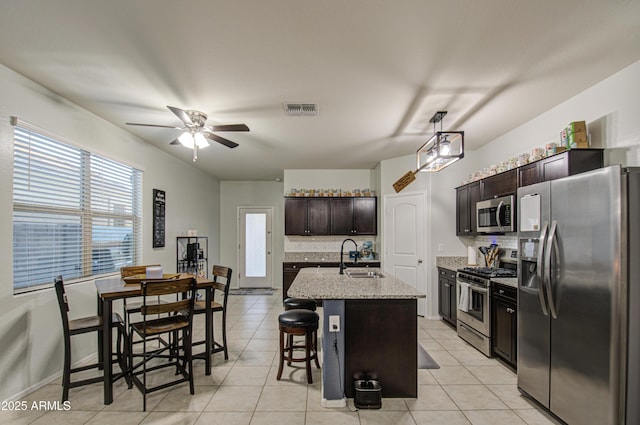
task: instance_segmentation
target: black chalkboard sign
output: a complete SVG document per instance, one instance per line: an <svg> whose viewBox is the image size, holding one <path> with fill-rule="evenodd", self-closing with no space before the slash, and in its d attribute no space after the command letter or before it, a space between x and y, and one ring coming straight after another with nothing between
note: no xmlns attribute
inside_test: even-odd
<svg viewBox="0 0 640 425"><path fill-rule="evenodd" d="M166 202L165 191L153 189L153 248L165 247L165 206Z"/></svg>

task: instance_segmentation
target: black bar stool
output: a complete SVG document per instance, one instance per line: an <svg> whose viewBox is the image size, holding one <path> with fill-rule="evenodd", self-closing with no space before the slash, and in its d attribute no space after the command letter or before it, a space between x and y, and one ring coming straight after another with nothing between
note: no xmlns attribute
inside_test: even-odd
<svg viewBox="0 0 640 425"><path fill-rule="evenodd" d="M317 351L317 334L319 318L318 314L313 311L302 309L292 309L284 312L279 315L279 367L277 376L277 380L281 379L285 359L288 366L293 362L305 362L308 384L313 383L311 372L311 360L315 360L316 368L320 368ZM285 334L290 337L297 335L305 337L303 345L294 345L290 343L285 346ZM304 357L297 358L293 354L295 349L304 349L305 353Z"/></svg>
<svg viewBox="0 0 640 425"><path fill-rule="evenodd" d="M312 299L307 299L288 297L283 302L285 310L286 311L294 309L303 309L312 311L316 311L317 307L316 301Z"/></svg>
<svg viewBox="0 0 640 425"><path fill-rule="evenodd" d="M312 299L297 298L289 297L284 300L283 304L286 311L296 309L301 309L313 311L316 311L317 307L316 301ZM286 347L304 348L304 345L299 344L294 346L293 334L287 334L287 343ZM290 365L290 362L287 363Z"/></svg>

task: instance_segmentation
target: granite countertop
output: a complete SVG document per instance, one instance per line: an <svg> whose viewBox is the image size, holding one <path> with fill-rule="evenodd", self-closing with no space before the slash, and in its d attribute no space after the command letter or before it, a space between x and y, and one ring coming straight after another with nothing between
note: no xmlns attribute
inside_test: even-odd
<svg viewBox="0 0 640 425"><path fill-rule="evenodd" d="M516 278L507 278L501 277L503 278L492 278L491 281L494 282L502 284L508 286L516 288L518 287L518 279Z"/></svg>
<svg viewBox="0 0 640 425"><path fill-rule="evenodd" d="M385 277L379 278L353 278L345 274L340 276L338 268L302 268L298 274L288 291L288 295L292 297L320 299L408 299L425 298L426 295L391 275L385 272L379 272ZM354 267L347 270L356 271L371 271L371 268L358 268ZM380 269L372 269L378 271Z"/></svg>
<svg viewBox="0 0 640 425"><path fill-rule="evenodd" d="M436 256L436 267L448 269L449 270L456 271L461 268L468 266L467 261L467 257L454 257Z"/></svg>
<svg viewBox="0 0 640 425"><path fill-rule="evenodd" d="M285 252L284 258L283 262L309 262L318 263L325 262L340 263L340 252ZM357 263L379 262L379 259L364 259L360 258ZM344 252L344 256L345 262L352 262L353 260L348 258L348 252Z"/></svg>

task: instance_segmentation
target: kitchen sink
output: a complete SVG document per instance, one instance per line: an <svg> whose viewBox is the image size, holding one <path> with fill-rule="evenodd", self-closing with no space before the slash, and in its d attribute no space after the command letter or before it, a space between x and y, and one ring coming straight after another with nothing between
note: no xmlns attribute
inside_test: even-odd
<svg viewBox="0 0 640 425"><path fill-rule="evenodd" d="M350 277L355 278L383 278L384 276L380 273L376 271L351 271L347 270L345 273Z"/></svg>

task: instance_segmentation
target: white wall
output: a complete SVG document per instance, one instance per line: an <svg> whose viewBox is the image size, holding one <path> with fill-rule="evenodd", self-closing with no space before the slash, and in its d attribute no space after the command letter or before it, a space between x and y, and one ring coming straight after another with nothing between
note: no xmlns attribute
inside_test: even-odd
<svg viewBox="0 0 640 425"><path fill-rule="evenodd" d="M437 173L430 174L420 173L417 180L403 190L427 193L427 220L429 231L425 231L426 251L431 255L426 263L427 277L428 317L437 314L437 285L437 272L435 265L435 256L467 256L467 246L477 244L473 237L456 237L455 190L471 173L523 152L529 152L536 147L543 147L549 141L559 141L559 133L570 121L586 120L593 147L605 148L605 165L620 164L627 166L640 166L640 66L640 61L628 67L559 105L503 135L476 151L466 150L464 159ZM415 169L415 155L410 155L381 162L379 191L382 196L395 193L391 185L409 170ZM437 249L442 245L443 251Z"/></svg>
<svg viewBox="0 0 640 425"><path fill-rule="evenodd" d="M239 269L238 258L238 208L250 206L273 207L272 224L272 255L273 287L277 288L282 286L282 265L284 249L284 208L283 183L272 181L222 181L220 186L220 263L234 269L232 277L232 287L237 288L238 284L237 278Z"/></svg>
<svg viewBox="0 0 640 425"><path fill-rule="evenodd" d="M475 244L474 238L460 237L455 236L455 190L471 173L523 152L529 152L536 147L543 147L547 142L554 141L559 142L559 133L570 122L583 120L587 122L588 130L591 136L592 147L605 148L605 165L621 164L625 166L640 166L640 71L640 60L570 99L503 135L476 151L466 151L464 159L438 173L431 175L430 206L431 219L430 224L431 232L430 249L434 256L466 256L466 246ZM429 277L431 282L437 281L437 270L431 266ZM444 244L444 252L438 252L438 244Z"/></svg>
<svg viewBox="0 0 640 425"><path fill-rule="evenodd" d="M503 135L476 151L466 151L464 159L438 173L433 174L431 183L432 249L439 243L445 243L445 252L432 251L438 255L457 256L466 256L466 245L473 244L473 238L459 238L455 236L455 187L460 186L469 174L523 152L529 152L536 147L543 147L549 141L559 141L559 133L569 122L585 120L587 124L593 147L605 148L605 165L621 164L625 166L640 166L640 72L640 60L570 99Z"/></svg>
<svg viewBox="0 0 640 425"><path fill-rule="evenodd" d="M12 192L13 130L9 123L9 116L16 116L91 151L132 165L143 170L143 263L162 263L169 272L175 270L176 237L189 229L198 229L199 233L210 237L210 246L218 246L219 230L219 182L191 166L139 139L0 65L0 206L0 234L5 235L0 240L0 266L4 276L0 290L0 400L18 396L61 371L63 351L61 320L54 289L48 289L18 296L13 295L12 280ZM67 286L71 309L71 318L96 314L96 292L93 280ZM167 198L166 213L166 248L152 249L152 192L154 188L165 190ZM74 338L73 355L76 362L96 352L96 337ZM220 260L215 255L212 261Z"/></svg>

